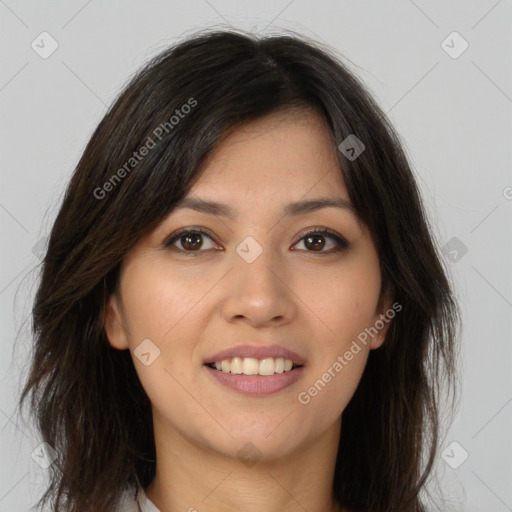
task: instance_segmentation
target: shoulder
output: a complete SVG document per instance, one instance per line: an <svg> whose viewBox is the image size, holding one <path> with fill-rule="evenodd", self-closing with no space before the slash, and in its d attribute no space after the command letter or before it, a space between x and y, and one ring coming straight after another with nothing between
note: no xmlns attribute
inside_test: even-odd
<svg viewBox="0 0 512 512"><path fill-rule="evenodd" d="M129 488L123 491L121 498L117 504L115 512L139 512L135 498L135 494L134 489Z"/></svg>
<svg viewBox="0 0 512 512"><path fill-rule="evenodd" d="M116 508L115 512L161 512L147 497L143 489L139 487L138 494L138 500L136 497L136 488L129 488L124 490Z"/></svg>

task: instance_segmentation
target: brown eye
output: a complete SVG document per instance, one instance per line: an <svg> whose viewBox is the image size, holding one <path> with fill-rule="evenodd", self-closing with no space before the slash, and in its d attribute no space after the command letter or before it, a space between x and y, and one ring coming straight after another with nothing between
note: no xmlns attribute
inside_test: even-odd
<svg viewBox="0 0 512 512"><path fill-rule="evenodd" d="M189 234L181 235L180 239L182 246L185 250L193 250L200 249L202 242L201 235L196 233L187 233Z"/></svg>
<svg viewBox="0 0 512 512"><path fill-rule="evenodd" d="M317 229L308 233L298 241L302 242L306 248L306 252L314 252L322 254L329 254L338 252L349 247L349 243L341 236L327 229ZM331 240L332 245L327 250L323 250L326 246L326 240Z"/></svg>
<svg viewBox="0 0 512 512"><path fill-rule="evenodd" d="M183 230L164 243L164 246L175 251L187 253L203 252L214 247L209 247L203 248L204 242L203 237L207 238L213 242L213 239L205 232L201 230Z"/></svg>
<svg viewBox="0 0 512 512"><path fill-rule="evenodd" d="M316 235L309 235L303 239L306 241L304 243L307 248L315 251L318 250L322 250L325 245L325 238L324 236Z"/></svg>

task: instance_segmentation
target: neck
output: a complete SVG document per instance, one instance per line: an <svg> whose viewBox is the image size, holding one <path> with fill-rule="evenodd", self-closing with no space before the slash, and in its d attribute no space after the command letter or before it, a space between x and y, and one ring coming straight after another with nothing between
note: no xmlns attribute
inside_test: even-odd
<svg viewBox="0 0 512 512"><path fill-rule="evenodd" d="M247 460L221 453L210 447L200 444L177 431L169 428L169 424L154 416L155 443L157 450L157 461L155 478L146 490L147 497L163 512L185 511L218 512L240 511L253 512L295 512L302 509L311 512L342 512L333 499L332 488L341 421L337 421L323 435L306 445L302 445L284 455L275 458L269 453L256 452L254 446L249 444L245 448L246 452L255 455Z"/></svg>

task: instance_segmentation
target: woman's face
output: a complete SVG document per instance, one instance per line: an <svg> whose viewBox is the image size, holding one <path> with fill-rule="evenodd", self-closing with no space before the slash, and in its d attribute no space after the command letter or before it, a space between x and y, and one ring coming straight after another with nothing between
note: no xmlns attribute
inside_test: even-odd
<svg viewBox="0 0 512 512"><path fill-rule="evenodd" d="M155 427L163 435L183 437L198 446L233 456L249 441L268 459L293 452L329 432L339 432L341 414L357 388L370 349L381 345L388 324L381 319L390 304L379 300L381 281L378 256L369 232L353 211L338 166L336 154L323 121L311 112L273 114L235 130L217 149L187 198L225 205L232 215L186 207L176 209L128 253L121 268L120 304L114 295L110 298L105 328L111 345L119 349L129 348L142 385L152 402ZM280 349L294 352L292 363L303 363L301 368L283 372ZM294 206L290 204L321 199L337 200L342 207ZM225 359L224 369L209 368L205 363ZM207 231L203 234L176 235L183 230ZM275 375L243 375L239 371L269 373ZM371 337L366 330L377 326L378 333ZM326 229L335 234L310 233ZM215 356L231 348L231 353Z"/></svg>

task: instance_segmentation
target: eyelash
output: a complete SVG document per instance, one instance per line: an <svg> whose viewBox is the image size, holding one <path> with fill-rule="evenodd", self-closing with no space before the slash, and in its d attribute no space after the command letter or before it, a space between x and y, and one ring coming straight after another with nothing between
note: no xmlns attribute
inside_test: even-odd
<svg viewBox="0 0 512 512"><path fill-rule="evenodd" d="M304 251L312 254L326 255L338 253L349 248L350 245L348 241L336 233L326 228L313 228L305 233L294 245L300 242L310 235L320 235L334 240L337 245L337 247L328 251ZM186 256L197 256L209 250L189 251L172 247L175 242L185 235L190 234L197 234L204 235L215 241L210 233L200 228L190 228L182 230L163 243L167 249L175 252L184 254Z"/></svg>

